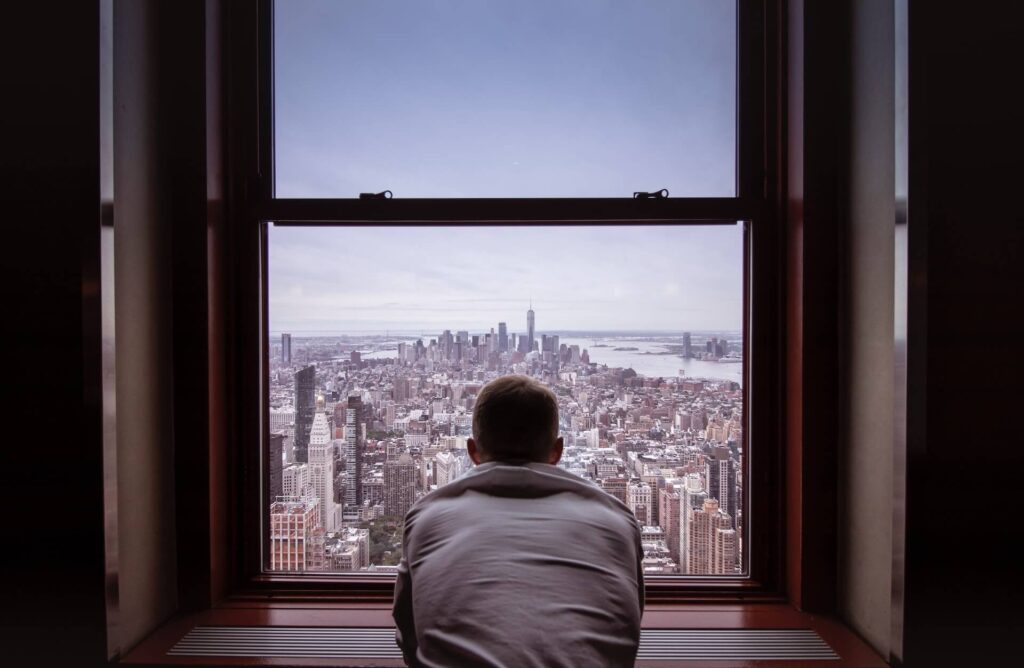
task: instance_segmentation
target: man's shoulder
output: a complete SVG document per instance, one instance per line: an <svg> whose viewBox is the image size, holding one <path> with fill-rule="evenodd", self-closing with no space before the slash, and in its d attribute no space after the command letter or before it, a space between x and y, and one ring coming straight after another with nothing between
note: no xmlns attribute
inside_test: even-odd
<svg viewBox="0 0 1024 668"><path fill-rule="evenodd" d="M559 467L542 463L510 464L491 462L476 467L458 479L431 492L419 500L409 512L409 518L428 511L432 507L445 506L463 497L479 494L491 497L504 497L518 499L539 498L562 494L568 494L578 501L590 503L633 521L633 515L624 503L595 484Z"/></svg>

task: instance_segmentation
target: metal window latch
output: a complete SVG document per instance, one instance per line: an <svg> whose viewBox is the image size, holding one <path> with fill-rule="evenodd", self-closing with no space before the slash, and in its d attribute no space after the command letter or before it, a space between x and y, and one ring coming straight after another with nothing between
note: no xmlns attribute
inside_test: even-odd
<svg viewBox="0 0 1024 668"><path fill-rule="evenodd" d="M359 200L375 200L392 199L393 195L392 191L386 190L379 193L359 193Z"/></svg>
<svg viewBox="0 0 1024 668"><path fill-rule="evenodd" d="M650 192L633 192L633 199L660 199L667 198L669 194L668 188Z"/></svg>

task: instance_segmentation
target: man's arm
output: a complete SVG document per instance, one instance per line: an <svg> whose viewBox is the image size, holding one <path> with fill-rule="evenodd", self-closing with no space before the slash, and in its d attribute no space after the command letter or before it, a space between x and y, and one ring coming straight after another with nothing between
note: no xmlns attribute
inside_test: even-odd
<svg viewBox="0 0 1024 668"><path fill-rule="evenodd" d="M412 602L412 585L410 573L407 561L403 556L398 568L394 596L393 615L396 625L396 642L401 649L406 664L411 667L418 665L416 657L417 645Z"/></svg>

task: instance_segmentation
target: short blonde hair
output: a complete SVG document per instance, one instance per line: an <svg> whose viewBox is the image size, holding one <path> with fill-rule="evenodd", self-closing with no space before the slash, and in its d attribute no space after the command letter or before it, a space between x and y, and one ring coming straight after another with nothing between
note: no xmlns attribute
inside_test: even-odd
<svg viewBox="0 0 1024 668"><path fill-rule="evenodd" d="M484 458L493 460L514 459L524 459L532 461L547 461L550 451L558 437L559 424L557 399L550 389L530 377L519 375L509 375L497 379L487 384L478 395L474 409L472 426L473 436Z"/></svg>

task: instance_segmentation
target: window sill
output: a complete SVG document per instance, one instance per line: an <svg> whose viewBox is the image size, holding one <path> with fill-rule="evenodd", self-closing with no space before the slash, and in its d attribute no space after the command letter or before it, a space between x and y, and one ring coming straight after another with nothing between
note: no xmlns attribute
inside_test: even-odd
<svg viewBox="0 0 1024 668"><path fill-rule="evenodd" d="M335 658L304 657L300 658L168 656L168 652L190 629L201 626L392 628L390 603L335 604L306 602L298 603L273 603L233 600L219 607L176 619L167 623L120 660L123 665L211 665L334 666L344 665L377 666L403 666L400 660L378 659L354 659L346 665ZM782 665L797 665L805 668L857 666L863 668L885 667L887 663L853 632L837 620L799 612L786 603L713 603L678 605L651 603L646 608L641 626L646 629L812 629L837 653L840 659L791 661L740 660L714 661L715 665L735 667ZM637 666L690 666L707 665L707 661L661 660L640 660Z"/></svg>
<svg viewBox="0 0 1024 668"><path fill-rule="evenodd" d="M300 604L331 605L342 609L348 606L377 603L391 605L394 588L394 577L385 575L345 576L318 575L314 577L291 574L265 574L253 578L244 586L229 596L227 605L274 606ZM767 603L782 603L786 600L781 594L768 590L756 580L749 579L705 577L683 581L679 578L651 579L646 581L646 600L649 605L662 604L679 605L717 603L726 604Z"/></svg>

